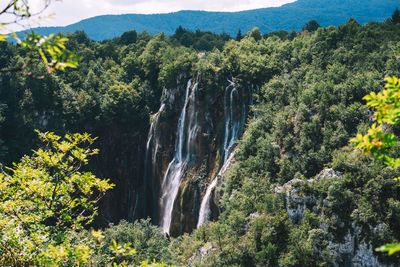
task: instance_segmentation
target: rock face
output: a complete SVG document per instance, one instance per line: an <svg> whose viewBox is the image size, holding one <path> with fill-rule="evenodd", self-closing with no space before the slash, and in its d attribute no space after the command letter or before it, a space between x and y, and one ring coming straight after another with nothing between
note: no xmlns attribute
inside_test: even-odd
<svg viewBox="0 0 400 267"><path fill-rule="evenodd" d="M377 256L374 254L372 245L368 244L364 242L360 242L361 234L358 227L355 227L355 230L353 227L353 233L349 232L344 238L343 242L337 243L330 241L328 248L330 255L332 259L332 266L337 267L345 266L354 267L384 267L391 266L380 262Z"/></svg>
<svg viewBox="0 0 400 267"><path fill-rule="evenodd" d="M293 223L299 223L303 218L306 207L313 207L316 203L316 199L314 196L310 196L306 195L301 192L301 186L326 179L340 179L342 174L330 168L328 168L321 171L315 178L316 179L303 180L295 178L281 186L275 187L275 193L280 194L285 194L286 205L286 209L289 217Z"/></svg>
<svg viewBox="0 0 400 267"><path fill-rule="evenodd" d="M295 178L282 186L275 187L275 192L279 194L285 194L286 204L286 210L289 217L292 222L296 223L300 222L303 218L305 210L307 205L315 204L315 199L311 196L305 196L300 194L301 192L299 187L304 184L308 182L306 181Z"/></svg>
<svg viewBox="0 0 400 267"><path fill-rule="evenodd" d="M209 254L214 252L217 251L217 248L215 247L210 243L206 243L205 245L199 248L196 252L189 260L187 264L188 267L196 266L195 263L200 262Z"/></svg>
<svg viewBox="0 0 400 267"><path fill-rule="evenodd" d="M143 176L143 156L145 149L143 145L146 142L145 133L139 134L128 133L125 129L119 129L116 127L111 127L93 135L102 137L96 142L96 146L101 148L100 154L92 159L91 163L96 174L100 177L105 177L110 178L116 187L105 196L100 203L99 217L96 220L95 224L102 227L108 225L110 222L117 223L122 219L127 219L131 220L146 217L145 210L138 208L138 201L142 195L140 194L144 189L143 181L139 178Z"/></svg>
<svg viewBox="0 0 400 267"><path fill-rule="evenodd" d="M333 267L372 267L389 266L380 262L378 258L374 253L372 245L368 244L362 237L361 227L354 222L349 224L348 231L342 240L338 241L333 234L329 232L329 227L324 224L320 224L320 231L325 233L325 238L328 243L327 250ZM326 180L342 179L342 174L330 168L322 170L314 179L304 180L294 179L281 186L275 187L275 193L284 195L286 202L286 209L288 216L293 223L300 223L303 218L307 208L314 212L318 212L322 208L317 205L330 206L328 198L318 200L316 196L304 194L300 188L305 185ZM369 225L369 230L374 232L385 231L385 225L373 226ZM322 248L315 248L316 253L320 253ZM337 214L332 214L330 218L338 218ZM323 217L328 215L322 214L318 215Z"/></svg>
<svg viewBox="0 0 400 267"><path fill-rule="evenodd" d="M212 84L200 75L194 78L182 77L178 87L172 90L165 90L159 112L153 116L153 121L149 132L145 156L145 168L143 178L146 196L141 199L146 209L146 213L151 216L154 223L158 223L165 231L175 236L185 232L191 232L197 225L201 203L206 194L207 188L211 184L224 163L224 157L230 155L231 151L226 151L225 136L232 135L233 126L226 130L226 101L234 98L234 104L230 106L229 117L237 123L231 125L238 125L235 131L236 136L230 145L232 148L243 131L251 97L251 93L245 88L240 88L227 80L216 77L216 82ZM213 196L209 208L210 218L218 217L218 211ZM215 196L215 189L208 195ZM236 90L232 93L232 87Z"/></svg>

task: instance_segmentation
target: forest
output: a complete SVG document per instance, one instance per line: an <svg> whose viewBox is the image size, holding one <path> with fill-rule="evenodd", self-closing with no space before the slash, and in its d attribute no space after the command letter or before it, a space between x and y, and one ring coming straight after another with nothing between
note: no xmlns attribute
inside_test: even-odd
<svg viewBox="0 0 400 267"><path fill-rule="evenodd" d="M0 266L273 266L290 267L315 266L397 266L400 257L376 251L381 245L400 241L400 186L394 179L400 175L399 162L390 164L371 145L372 154L364 153L368 148L350 141L359 133L366 134L375 120L372 108L382 105L383 98L367 107L364 96L382 91L386 77L400 77L400 14L396 12L384 22L371 22L361 26L354 18L337 27L322 27L314 20L298 32L279 31L263 34L256 28L246 33L238 32L237 36L178 28L173 35L140 33L133 30L111 40L93 41L82 31L67 35L66 47L75 52L80 66L50 73L36 51L10 42L0 42ZM182 139L186 167L172 206L172 218L166 234L158 227L164 218L158 200L164 185L160 180L169 172L168 163L180 158L176 154L180 125L184 127L185 118L193 118L182 132L195 133ZM211 196L208 218L203 224L197 224L201 201L208 191ZM395 135L399 133L397 106L391 121L382 121L384 128ZM384 139L389 145L379 152L389 153L394 160L399 155L397 141ZM226 145L227 127L238 127L230 147ZM386 88L400 88L399 80L390 80ZM220 177L213 191L207 190L214 177ZM221 170L229 160L230 165L222 175ZM224 122L227 116L238 124Z"/></svg>

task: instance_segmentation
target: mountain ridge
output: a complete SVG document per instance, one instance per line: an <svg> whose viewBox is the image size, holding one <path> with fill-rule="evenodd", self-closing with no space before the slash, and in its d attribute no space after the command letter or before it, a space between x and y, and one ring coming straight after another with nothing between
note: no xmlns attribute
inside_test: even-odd
<svg viewBox="0 0 400 267"><path fill-rule="evenodd" d="M60 27L43 27L35 28L34 31L41 34L61 33L69 33L79 30L85 31L91 39L102 40L114 38L129 30L135 30L139 32L145 31L152 34L163 32L169 35L173 34L176 28L181 26L189 30L198 30L229 34L233 36L240 30L244 33L257 26L264 33L280 30L299 31L308 20L315 19L323 26L336 26L345 22L351 17L363 24L373 21L382 21L391 15L395 8L400 7L400 3L395 0L369 0L365 1L355 0L329 0L325 1L317 0L299 0L279 7L274 7L232 12L185 10L170 13L150 14L137 14L103 15L85 19L71 25Z"/></svg>

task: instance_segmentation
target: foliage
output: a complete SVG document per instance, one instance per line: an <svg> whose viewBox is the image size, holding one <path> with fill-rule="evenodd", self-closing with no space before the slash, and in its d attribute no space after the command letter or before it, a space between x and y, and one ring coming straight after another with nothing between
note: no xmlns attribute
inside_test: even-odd
<svg viewBox="0 0 400 267"><path fill-rule="evenodd" d="M396 135L388 130L399 124L400 90L400 80L396 77L386 77L386 82L385 89L377 94L373 92L363 98L367 101L367 106L371 107L374 111L374 123L368 130L367 135L359 134L351 140L355 145L355 147L379 160L383 161L387 165L392 168L396 169L400 167L400 159L395 152L398 148L398 139ZM378 248L377 251L383 252L387 252L389 256L399 252L400 250L400 244L388 244ZM399 182L399 177L395 179Z"/></svg>
<svg viewBox="0 0 400 267"><path fill-rule="evenodd" d="M305 24L303 28L303 31L314 32L319 28L320 28L320 24L315 20L311 20Z"/></svg>
<svg viewBox="0 0 400 267"><path fill-rule="evenodd" d="M392 126L398 125L400 121L400 79L393 77L389 77L384 80L386 80L385 90L378 93L373 92L363 98L363 99L367 101L367 106L368 106L374 109L374 124L368 129L368 133L366 135L358 134L352 141L355 145L356 148L361 150L365 153L370 154L376 158L385 162L389 167L396 168L400 167L400 158L391 155L391 149L397 147L398 140L396 135L385 130Z"/></svg>
<svg viewBox="0 0 400 267"><path fill-rule="evenodd" d="M97 149L88 148L95 140L88 134L80 134L66 135L62 138L52 133L37 133L45 146L35 151L33 156L25 156L21 161L0 175L1 222L0 235L0 264L6 266L22 266L27 265L50 266L91 266L95 264L103 264L117 266L146 266L161 267L166 265L156 261L162 254L162 249L167 247L166 239L163 244L159 242L164 238L156 227L145 221L132 225L132 234L128 231L131 226L126 223L122 223L116 227L109 228L104 232L92 230L87 236L82 236L85 227L92 223L97 211L96 205L105 192L114 186L106 180L99 179L89 172L80 172L80 168L88 164L88 158L98 153ZM132 245L139 249L143 249L145 254L138 254ZM154 256L152 261L147 261L147 256Z"/></svg>
<svg viewBox="0 0 400 267"><path fill-rule="evenodd" d="M32 32L26 36L26 39L22 41L16 37L16 39L21 46L39 54L42 61L46 67L48 73L51 73L56 70L64 70L67 68L76 68L78 65L78 59L75 54L67 50L65 45L68 40L68 38L53 35L45 36L41 36Z"/></svg>
<svg viewBox="0 0 400 267"><path fill-rule="evenodd" d="M128 45L136 42L138 37L138 35L136 31L134 30L130 31L129 31L122 34L120 38L120 43L124 45Z"/></svg>
<svg viewBox="0 0 400 267"><path fill-rule="evenodd" d="M238 30L235 40L237 41L241 41L242 38L243 40L243 36L241 31L239 28L239 32Z"/></svg>
<svg viewBox="0 0 400 267"><path fill-rule="evenodd" d="M344 256L337 247L345 243L349 231L361 246L368 243L371 255L381 262L395 263L399 258L394 257L390 259L378 255L371 249L385 242L394 242L399 237L398 202L399 187L394 186L393 177L398 176L398 170L387 168L380 161L374 161L348 146L348 140L359 131L364 131L368 128L370 111L363 104L363 96L381 86L381 72L397 76L399 69L398 64L388 63L398 59L398 44L400 33L396 27L378 23L361 26L353 20L339 27L320 28L313 33L301 33L292 40L271 35L257 42L252 38L245 38L240 42L229 41L222 52L222 62L212 65L219 68L219 73L231 74L237 83L246 88L252 88L247 84L261 85L254 91L257 102L252 109L255 115L248 123L247 129L240 143L236 161L222 184L221 214L218 221L203 226L192 234L181 239L179 244L172 247L172 254L179 264L190 262L195 266L330 266L334 264L345 265ZM287 215L287 209L291 207L287 195L294 192L297 199L304 200L304 212L300 220L294 220ZM300 184L292 191L279 191L287 183L296 181ZM337 176L324 177L323 172L331 168ZM356 261L358 251L355 247L351 258L345 260ZM378 42L376 46L369 46L373 39ZM395 132L397 128L387 127Z"/></svg>
<svg viewBox="0 0 400 267"><path fill-rule="evenodd" d="M260 32L259 28L253 28L249 33L248 35L253 38L254 38L255 41L260 41L262 38L261 32Z"/></svg>
<svg viewBox="0 0 400 267"><path fill-rule="evenodd" d="M383 246L382 246L377 249L377 251L382 252L387 252L389 256L391 256L399 252L400 252L400 244L388 244Z"/></svg>
<svg viewBox="0 0 400 267"><path fill-rule="evenodd" d="M130 223L123 221L116 225L111 225L102 232L102 237L98 245L98 248L93 258L93 264L102 266L108 262L110 258L115 258L114 261L119 262L125 261L130 263L138 265L143 262L150 260L150 262L168 262L170 258L168 249L169 243L167 239L156 226L152 225L149 220L141 220L133 223ZM114 244L128 244L136 250L132 255L115 255L116 245ZM121 250L124 249L122 245Z"/></svg>
<svg viewBox="0 0 400 267"><path fill-rule="evenodd" d="M65 45L68 40L67 38L57 35L51 34L47 36L43 36L31 32L25 36L24 40L21 40L17 33L12 32L8 34L0 34L0 42L5 41L11 36L18 44L32 52L36 52L40 57L48 72L50 73L56 70L64 70L67 68L76 68L78 65L78 59L75 54L67 49ZM23 25L22 22L32 17L38 16L41 13L51 4L51 0L38 1L37 5L43 5L42 9L33 14L31 11L31 7L29 1L17 0L10 0L5 3L0 12L0 16L5 19L0 20L0 30L4 30L11 25ZM2 71L14 71L19 69L11 68L13 69L0 69ZM30 60L26 62L24 67L30 63Z"/></svg>
<svg viewBox="0 0 400 267"><path fill-rule="evenodd" d="M396 8L391 17L388 21L392 24L400 24L400 10L397 8Z"/></svg>
<svg viewBox="0 0 400 267"><path fill-rule="evenodd" d="M218 35L214 34L210 32L204 32L197 29L195 32L185 29L181 26L179 26L172 37L173 40L175 40L182 45L186 47L191 47L197 50L202 51L210 51L216 48L221 50L223 48L224 44L227 40L231 39L229 35L223 33Z"/></svg>
<svg viewBox="0 0 400 267"><path fill-rule="evenodd" d="M334 263L344 264L332 248L344 243L348 233L357 234L357 244L374 247L400 239L399 200L400 190L392 180L400 174L379 161L375 161L348 146L348 140L358 132L368 132L370 110L363 105L363 96L380 88L382 74L399 76L399 27L389 23L370 23L363 26L351 20L339 27L320 28L312 33L294 33L280 32L266 35L257 41L249 34L240 41L226 40L221 36L202 32L197 40L197 32L189 32L196 42L185 47L177 36L137 34L137 41L116 39L100 42L92 41L82 31L69 35L67 44L81 59L80 67L66 72L55 72L48 76L40 64L33 64L30 75L0 72L0 114L1 162L8 165L38 145L32 134L33 129L61 132L87 131L98 137L101 151L85 169L111 178L116 186L103 202L103 211L94 223L105 227L101 234L105 238L97 238L88 232L68 233L65 243L54 242L52 248L43 252L49 262L61 252L69 250L71 257L88 258L87 248L76 248L77 244L90 247L90 263L117 264L137 264L146 259L160 261L168 264L200 266L330 266ZM143 166L143 153L152 115L157 111L164 97L186 86L187 79L199 74L202 86L199 93L219 105L228 79L255 97L245 134L239 144L237 156L221 187L221 213L219 220L170 242L147 221L117 224L120 218L132 220L150 215L147 210L136 217L131 210L137 192L144 190L141 174ZM300 182L296 190L300 199L307 198L302 219L292 220L287 213L287 195L278 188L295 179ZM30 56L24 48L3 42L0 51L0 67L18 66ZM193 45L204 36L211 51L202 53ZM167 102L165 124L173 124L175 108ZM397 255L388 259L382 253L378 256L371 250L371 255L382 261L395 262ZM327 169L332 169L336 176L324 177L318 174ZM397 134L397 127L382 128ZM397 158L395 145L390 151L393 158ZM176 32L182 35L188 31L183 28ZM116 223L106 228L110 220ZM129 255L134 248L137 254Z"/></svg>
<svg viewBox="0 0 400 267"><path fill-rule="evenodd" d="M63 138L50 132L44 133L38 132L39 137L45 146L34 151L32 156L25 156L21 161L0 174L0 200L1 223L0 236L1 264L17 266L28 265L35 265L39 262L45 266L66 265L70 262L88 263L90 255L90 248L85 244L74 243L74 231L79 231L85 226L92 222L97 210L96 204L106 191L114 186L107 181L100 179L88 172L81 172L80 168L88 164L88 158L98 153L98 150L87 147L95 141L89 134L68 134Z"/></svg>

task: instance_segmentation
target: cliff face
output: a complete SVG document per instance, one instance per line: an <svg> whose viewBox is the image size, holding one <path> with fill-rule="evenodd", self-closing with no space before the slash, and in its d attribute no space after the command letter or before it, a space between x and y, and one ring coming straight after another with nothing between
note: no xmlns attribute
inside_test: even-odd
<svg viewBox="0 0 400 267"><path fill-rule="evenodd" d="M332 266L352 266L356 267L361 266L392 266L391 264L382 262L380 258L374 253L374 245L365 239L365 229L371 233L378 235L383 235L387 230L387 225L383 223L376 225L369 223L362 225L354 220L346 220L339 214L326 212L326 209L330 207L335 199L330 196L319 196L315 193L305 192L303 188L307 186L314 187L319 183L334 183L344 179L343 174L330 168L325 168L313 179L305 180L295 179L275 188L275 193L284 196L286 209L288 217L293 224L299 225L304 218L306 212L311 212L318 215L319 218L337 222L340 227L332 231L328 223L321 223L318 230L325 235L324 239L326 246L322 246L314 245L315 254L321 254L324 249L329 257ZM338 232L341 232L342 238L337 238ZM347 209L343 206L342 209Z"/></svg>
<svg viewBox="0 0 400 267"><path fill-rule="evenodd" d="M105 127L102 131L97 134L99 138L96 144L100 149L100 153L97 157L93 158L91 169L94 169L96 174L100 177L105 177L110 178L115 185L114 189L109 191L100 203L100 209L96 224L100 226L105 226L111 223L117 223L122 219L127 219L131 220L148 217L145 209L138 208L139 200L143 195L144 187L143 181L139 178L143 176L143 155L146 149L143 145L146 141L146 136L145 129L141 131L126 131L126 129L120 129L116 126L114 127Z"/></svg>
<svg viewBox="0 0 400 267"><path fill-rule="evenodd" d="M144 160L144 167L143 181L146 196L142 197L143 203L140 207L145 207L146 213L167 232L173 236L192 231L198 223L201 204L206 194L208 188L216 177L226 158L242 133L250 101L250 93L244 88L237 87L232 81L216 77L213 84L200 75L194 78L181 78L177 88L171 90L165 89L160 109L152 118L152 124L149 131ZM214 199L216 188L212 188L210 203L207 207L207 219L217 218L219 212ZM138 207L135 217L139 216L140 212Z"/></svg>

